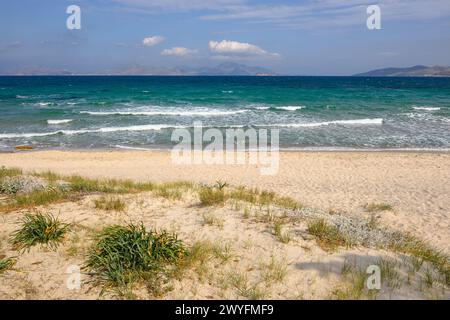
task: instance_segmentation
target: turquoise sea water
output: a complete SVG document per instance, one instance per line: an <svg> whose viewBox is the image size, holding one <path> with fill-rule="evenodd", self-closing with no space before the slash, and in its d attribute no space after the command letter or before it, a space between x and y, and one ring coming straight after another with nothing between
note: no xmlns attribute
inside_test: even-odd
<svg viewBox="0 0 450 320"><path fill-rule="evenodd" d="M0 77L0 150L8 150L18 145L32 145L39 148L167 148L175 144L169 140L173 129L179 127L192 128L194 121L202 121L203 125L224 130L228 127L280 128L280 147L285 148L338 149L342 148L361 149L450 149L450 78L367 78L345 77L92 77L82 76L54 77L40 76L36 77Z"/></svg>

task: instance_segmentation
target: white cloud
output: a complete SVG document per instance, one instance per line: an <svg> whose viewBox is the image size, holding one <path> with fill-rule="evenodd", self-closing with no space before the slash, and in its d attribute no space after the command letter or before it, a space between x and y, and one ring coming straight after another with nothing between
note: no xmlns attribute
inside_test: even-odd
<svg viewBox="0 0 450 320"><path fill-rule="evenodd" d="M154 46L164 41L164 37L160 36L151 36L143 39L142 44L149 47Z"/></svg>
<svg viewBox="0 0 450 320"><path fill-rule="evenodd" d="M280 55L276 53L270 53L263 49L255 45L248 43L243 43L235 41L223 40L219 42L217 41L210 41L209 44L210 51L222 57L227 55L236 56L268 56L277 57Z"/></svg>
<svg viewBox="0 0 450 320"><path fill-rule="evenodd" d="M197 53L199 51L192 49L190 49L182 47L174 47L172 48L163 50L161 53L161 55L168 56L176 56L181 57L186 56Z"/></svg>

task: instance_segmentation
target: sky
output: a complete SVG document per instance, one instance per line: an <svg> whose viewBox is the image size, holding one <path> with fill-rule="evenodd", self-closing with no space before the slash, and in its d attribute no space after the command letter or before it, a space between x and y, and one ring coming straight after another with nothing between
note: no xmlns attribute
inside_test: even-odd
<svg viewBox="0 0 450 320"><path fill-rule="evenodd" d="M299 75L347 75L385 67L404 67L416 65L450 65L450 0L296 0L81 0L2 0L0 4L0 73L17 73L38 70L51 73L56 70L67 70L77 73L113 72L141 66L167 68L182 66L200 67L217 65L223 62L233 62L268 68L280 74ZM81 29L68 30L66 21L70 15L66 11L69 5L78 5L81 11ZM366 22L369 16L367 7L374 4L379 6L381 15L381 29L369 30Z"/></svg>

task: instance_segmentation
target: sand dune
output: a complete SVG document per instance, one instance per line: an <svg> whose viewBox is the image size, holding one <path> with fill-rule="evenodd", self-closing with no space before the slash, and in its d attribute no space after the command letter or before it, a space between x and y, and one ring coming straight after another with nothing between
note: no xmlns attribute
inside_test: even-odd
<svg viewBox="0 0 450 320"><path fill-rule="evenodd" d="M0 165L40 171L49 170L64 174L78 174L89 177L105 177L126 178L159 182L178 180L185 180L208 183L220 180L236 185L243 185L271 190L297 199L306 205L324 209L342 210L351 215L369 215L363 207L367 203L373 202L390 204L394 210L378 213L382 222L403 231L408 231L450 253L450 153L378 152L283 152L280 156L280 170L276 176L261 176L257 165L172 165L169 152L121 151L78 152L72 151L41 151L34 152L0 154Z"/></svg>

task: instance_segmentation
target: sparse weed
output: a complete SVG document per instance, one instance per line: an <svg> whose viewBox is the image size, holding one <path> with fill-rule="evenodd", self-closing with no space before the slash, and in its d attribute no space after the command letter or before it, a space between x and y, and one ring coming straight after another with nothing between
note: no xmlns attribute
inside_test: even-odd
<svg viewBox="0 0 450 320"><path fill-rule="evenodd" d="M389 211L393 210L393 209L392 205L385 203L369 203L364 206L364 208L367 210L365 211L372 212Z"/></svg>
<svg viewBox="0 0 450 320"><path fill-rule="evenodd" d="M262 277L265 282L270 283L282 282L285 278L287 274L287 266L285 262L283 261L279 261L272 257L269 263L263 264L261 265L262 273Z"/></svg>
<svg viewBox="0 0 450 320"><path fill-rule="evenodd" d="M398 264L394 261L386 259L379 259L377 263L377 264L380 268L380 269L382 284L385 284L388 288L393 289L399 289L401 286L401 282L400 275L396 269L397 265Z"/></svg>
<svg viewBox="0 0 450 320"><path fill-rule="evenodd" d="M223 228L224 224L224 221L216 217L214 214L210 213L203 213L202 216L204 225L216 226L220 228Z"/></svg>

